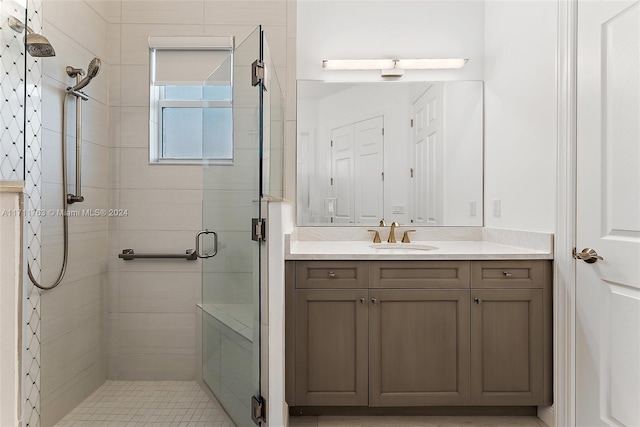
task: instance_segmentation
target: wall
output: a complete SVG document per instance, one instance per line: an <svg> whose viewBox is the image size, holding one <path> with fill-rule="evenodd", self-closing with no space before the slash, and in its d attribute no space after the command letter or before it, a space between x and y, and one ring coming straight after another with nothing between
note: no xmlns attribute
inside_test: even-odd
<svg viewBox="0 0 640 427"><path fill-rule="evenodd" d="M459 71L407 71L402 80L480 79L485 81L484 121L485 126L484 226L553 232L555 215L556 83L555 78L557 3L544 1L493 1L445 2L305 1L298 4L298 78L305 79L340 80L380 80L378 71L356 71L342 72L321 70L321 61L328 58L409 57L449 56L470 58L468 64ZM492 216L492 200L501 200L501 217Z"/></svg>
<svg viewBox="0 0 640 427"><path fill-rule="evenodd" d="M107 44L108 26L108 12L104 3L96 1L57 1L43 3L43 32L56 50L56 57L43 59L42 132L43 152L42 203L43 209L62 209L61 147L62 141L62 105L66 88L76 81L66 75L65 67L69 65L86 70L91 58L98 57L102 62L100 73L84 90L90 99L82 104L82 192L85 198L83 203L70 205L69 209L79 213L69 218L69 261L64 279L56 289L42 292L42 351L41 422L43 426L53 425L106 380L106 281L108 237L108 218L104 216L87 216L82 210L106 209L108 205L108 110L109 64ZM55 213L42 217L43 285L48 286L57 278L62 263L63 243L62 215ZM75 98L69 98L67 105L68 193L75 193Z"/></svg>
<svg viewBox="0 0 640 427"><path fill-rule="evenodd" d="M195 379L197 370L196 304L201 298L201 262L138 260L126 262L116 258L123 248L132 248L140 252L175 252L194 247L195 234L202 228L202 201L203 179L202 166L148 165L148 117L149 57L147 40L149 36L175 36L198 35L235 36L237 46L260 24L264 25L272 56L281 82L287 82L294 74L287 75L289 57L287 17L293 13L286 1L249 2L199 1L137 1L113 2L119 7L109 26L110 55L114 65L110 77L110 185L109 207L127 209L127 216L110 219L109 270L109 317L108 370L110 379ZM282 83L283 89L291 85Z"/></svg>
<svg viewBox="0 0 640 427"><path fill-rule="evenodd" d="M483 109L482 86L476 82L458 82L454 84L445 84L443 89L444 95L444 108L443 112L445 139L443 158L444 185L443 192L443 225L481 225L483 184L481 177L483 164L479 161L483 156L482 132L483 120ZM475 215L471 214L471 202L475 202Z"/></svg>
<svg viewBox="0 0 640 427"><path fill-rule="evenodd" d="M555 231L556 181L556 75L557 3L548 1L488 1L485 8L485 226L547 232ZM492 216L492 200L501 200L501 217Z"/></svg>
<svg viewBox="0 0 640 427"><path fill-rule="evenodd" d="M399 57L404 58L429 57L462 57L470 60L462 70L407 70L401 81L442 80L482 80L484 71L484 1L396 1L392 2L374 1L304 1L298 3L297 50L297 70L299 79L339 81L381 81L380 71L326 71L321 68L322 59ZM409 209L407 202L409 194L406 186L389 191L393 184L392 180L385 180L385 197L392 194L394 198L390 204L405 205L407 214L399 216L400 223L407 223L401 218L408 217ZM406 170L410 158L406 150L394 149L392 155L385 155L385 169L398 168ZM288 158L286 170L294 167Z"/></svg>
<svg viewBox="0 0 640 427"><path fill-rule="evenodd" d="M324 71L321 67L322 59L349 59L390 57L399 58L460 57L469 59L468 64L461 70L434 70L428 71L408 70L402 81L413 80L483 79L484 1L314 1L299 1L298 8L298 25L297 66L299 79L336 80L380 80L380 71Z"/></svg>

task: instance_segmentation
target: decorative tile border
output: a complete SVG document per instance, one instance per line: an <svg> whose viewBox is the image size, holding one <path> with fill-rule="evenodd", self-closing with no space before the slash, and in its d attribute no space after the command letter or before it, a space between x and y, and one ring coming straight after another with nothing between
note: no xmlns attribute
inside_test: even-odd
<svg viewBox="0 0 640 427"><path fill-rule="evenodd" d="M17 33L6 25L1 25L0 72L0 89L3 101L0 105L0 180L24 181L25 209L28 213L41 209L41 178L42 174L41 139L41 83L42 79L41 58L34 58L24 52L23 34ZM35 427L40 426L40 291L25 277L23 294L25 298L23 302L23 352L22 417L24 426ZM38 33L42 31L42 0L1 0L1 19L5 20L12 15L24 22ZM41 273L41 221L38 215L25 215L24 239L27 249L23 261L32 267L32 273L39 281Z"/></svg>

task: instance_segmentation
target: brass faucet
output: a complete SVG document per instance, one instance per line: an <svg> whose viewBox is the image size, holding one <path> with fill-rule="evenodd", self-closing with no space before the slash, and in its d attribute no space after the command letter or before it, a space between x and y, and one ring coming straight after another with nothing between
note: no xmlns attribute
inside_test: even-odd
<svg viewBox="0 0 640 427"><path fill-rule="evenodd" d="M405 230L403 235L402 242L403 243L411 243L408 232L409 233L411 232L415 232L417 230Z"/></svg>
<svg viewBox="0 0 640 427"><path fill-rule="evenodd" d="M387 242L390 243L396 243L395 232L395 230L398 226L399 228L399 223L395 221L393 222L392 222L389 235Z"/></svg>

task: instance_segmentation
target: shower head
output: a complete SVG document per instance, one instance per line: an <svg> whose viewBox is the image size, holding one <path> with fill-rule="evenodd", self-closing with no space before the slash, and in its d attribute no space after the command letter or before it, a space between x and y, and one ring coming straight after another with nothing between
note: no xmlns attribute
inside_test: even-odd
<svg viewBox="0 0 640 427"><path fill-rule="evenodd" d="M27 52L33 57L52 57L56 55L55 51L53 47L49 41L43 36L38 34L32 33L34 34L28 34L26 38Z"/></svg>
<svg viewBox="0 0 640 427"><path fill-rule="evenodd" d="M26 26L27 32L25 43L27 51L32 57L50 57L55 56L55 50L49 41L43 36L34 32L30 27ZM9 16L8 21L8 26L17 32L23 32L25 28L25 24L13 16Z"/></svg>
<svg viewBox="0 0 640 427"><path fill-rule="evenodd" d="M72 92L76 92L82 89L87 86L94 77L96 77L100 70L101 62L99 58L95 57L91 61L88 66L87 75L74 86L67 89L67 91Z"/></svg>

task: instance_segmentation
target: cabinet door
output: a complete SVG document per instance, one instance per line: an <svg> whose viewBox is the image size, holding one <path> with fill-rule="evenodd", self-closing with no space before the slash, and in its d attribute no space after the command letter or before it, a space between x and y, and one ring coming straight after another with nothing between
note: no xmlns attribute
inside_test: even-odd
<svg viewBox="0 0 640 427"><path fill-rule="evenodd" d="M297 406L366 406L368 402L367 386L368 364L368 341L367 290L296 290L295 359L295 397Z"/></svg>
<svg viewBox="0 0 640 427"><path fill-rule="evenodd" d="M543 405L544 368L543 289L502 289L500 290L472 290L471 310L471 405Z"/></svg>
<svg viewBox="0 0 640 427"><path fill-rule="evenodd" d="M371 290L370 295L370 406L464 405L469 403L469 290Z"/></svg>

